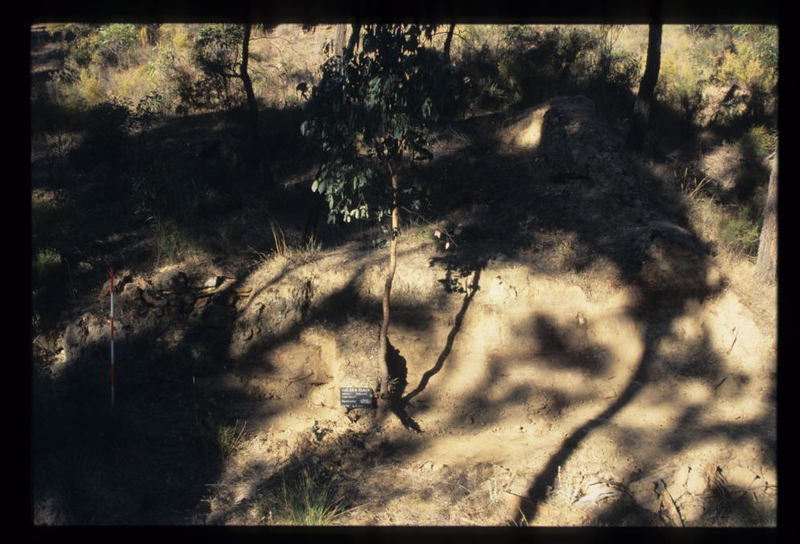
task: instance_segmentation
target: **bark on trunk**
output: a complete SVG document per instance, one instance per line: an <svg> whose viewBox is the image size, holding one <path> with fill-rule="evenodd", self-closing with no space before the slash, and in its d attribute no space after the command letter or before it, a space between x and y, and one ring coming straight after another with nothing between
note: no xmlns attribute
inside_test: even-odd
<svg viewBox="0 0 800 544"><path fill-rule="evenodd" d="M450 61L450 56L452 40L454 32L455 24L450 24L444 46L444 53L445 61L449 63Z"/></svg>
<svg viewBox="0 0 800 544"><path fill-rule="evenodd" d="M306 220L303 233L303 241L307 246L313 242L316 238L320 217L324 201L324 197L322 194L314 192L312 194L306 216Z"/></svg>
<svg viewBox="0 0 800 544"><path fill-rule="evenodd" d="M343 55L345 47L345 42L347 29L347 25L343 24L338 24L337 29L336 36L334 42L334 55Z"/></svg>
<svg viewBox="0 0 800 544"><path fill-rule="evenodd" d="M255 165L258 169L262 184L266 187L270 187L272 183L272 177L267 163L264 159L262 147L260 143L258 120L258 104L255 96L251 79L248 72L249 54L249 44L252 28L250 24L245 24L244 29L242 48L242 60L240 64L240 76L245 90L249 112L249 121L250 143L249 148L250 163Z"/></svg>
<svg viewBox="0 0 800 544"><path fill-rule="evenodd" d="M634 106L631 128L629 135L629 143L637 149L641 149L646 131L649 124L654 101L654 93L658 78L660 67L662 24L651 23L649 27L648 47L646 65Z"/></svg>
<svg viewBox="0 0 800 544"><path fill-rule="evenodd" d="M344 51L343 55L346 62L350 60L355 52L357 46L359 42L360 34L361 24L352 24L352 32L347 45Z"/></svg>
<svg viewBox="0 0 800 544"><path fill-rule="evenodd" d="M248 107L250 111L250 120L251 134L254 138L258 138L258 108L250 76L248 71L249 55L249 44L251 32L251 25L248 24L244 26L244 31L242 47L242 60L240 66L240 78L242 79L247 99Z"/></svg>
<svg viewBox="0 0 800 544"><path fill-rule="evenodd" d="M389 374L387 358L388 352L388 329L390 321L390 299L392 284L396 269L397 257L397 239L399 231L399 213L398 202L399 184L395 167L390 166L390 171L392 191L392 208L391 215L392 235L390 245L390 262L385 284L385 288L382 302L383 316L379 339L378 378L379 382L376 391L380 399L387 400L389 396Z"/></svg>
<svg viewBox="0 0 800 544"><path fill-rule="evenodd" d="M758 278L765 283L774 283L777 273L777 196L778 174L778 156L777 151L773 159L764 211L764 216L760 238L756 269Z"/></svg>
<svg viewBox="0 0 800 544"><path fill-rule="evenodd" d="M307 217L302 238L307 245L315 239L324 202L324 196L318 193L313 193L312 199L307 213ZM345 41L347 29L347 25L338 25L336 36L334 43L334 54L341 54L346 63L351 57L356 43L358 39L358 35L361 25L355 24L352 25L352 33L345 46Z"/></svg>

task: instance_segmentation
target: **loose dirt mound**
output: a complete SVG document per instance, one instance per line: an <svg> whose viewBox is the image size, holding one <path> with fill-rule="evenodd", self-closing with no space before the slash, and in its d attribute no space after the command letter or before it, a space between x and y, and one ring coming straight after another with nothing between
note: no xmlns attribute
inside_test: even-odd
<svg viewBox="0 0 800 544"><path fill-rule="evenodd" d="M247 424L208 490L194 520L217 524L281 523L274 492L302 464L337 476L348 510L338 521L348 524L498 525L510 522L543 525L754 525L775 523L775 334L727 286L725 275L671 208L650 206L647 182L620 150L618 139L594 114L590 100L559 99L511 121L503 153L516 153L514 167L542 164L527 188L517 190L516 197L461 216L456 248L444 252L426 228L404 230L393 293L390 368L399 390L391 411L381 415L368 410L346 412L339 407L340 387L373 385L386 255L356 242L300 259L274 258L244 278L204 277L177 269L146 280L131 277L121 292L138 312L129 322L131 338L145 330L188 357L199 396L227 395L227 415ZM75 363L75 346L89 345L97 334L73 332L86 318L66 331L63 366ZM518 231L526 246L510 235L498 240L484 225Z"/></svg>

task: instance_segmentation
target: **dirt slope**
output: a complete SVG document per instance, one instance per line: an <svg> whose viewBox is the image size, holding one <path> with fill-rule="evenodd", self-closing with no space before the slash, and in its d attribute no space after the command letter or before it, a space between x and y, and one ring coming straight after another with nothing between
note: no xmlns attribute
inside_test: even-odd
<svg viewBox="0 0 800 544"><path fill-rule="evenodd" d="M120 306L128 312L123 349L151 353L126 364L175 376L197 413L215 411L245 427L240 439L204 481L190 487L200 496L181 513L155 519L169 523L253 524L286 522L269 498L303 464L334 475L350 509L338 522L353 525L499 525L511 522L538 525L771 525L775 523L775 326L736 294L724 269L691 232L680 202L663 196L661 187L621 151L620 139L596 115L588 98L561 98L511 118L485 117L453 128L460 150L441 135L439 159L413 174L438 179L470 174L489 180L492 194L429 225L404 228L393 294L392 371L400 390L391 412L343 411L339 406L339 387L372 385L386 254L363 239L317 253L271 258L246 275L181 264L146 277L132 275L120 291ZM105 300L99 299L53 348L52 370L65 376L78 364L104 374L102 316ZM453 233L455 245L445 251L431 233L434 226ZM127 393L128 411L142 401ZM128 523L142 520L131 512ZM133 367L127 377L141 376Z"/></svg>

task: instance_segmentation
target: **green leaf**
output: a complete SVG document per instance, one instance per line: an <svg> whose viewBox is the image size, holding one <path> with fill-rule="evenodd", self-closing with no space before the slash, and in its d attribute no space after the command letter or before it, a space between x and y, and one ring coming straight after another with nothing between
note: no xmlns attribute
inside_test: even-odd
<svg viewBox="0 0 800 544"><path fill-rule="evenodd" d="M312 184L311 188L312 192L317 192L318 187L319 185L318 180L315 179L312 183Z"/></svg>

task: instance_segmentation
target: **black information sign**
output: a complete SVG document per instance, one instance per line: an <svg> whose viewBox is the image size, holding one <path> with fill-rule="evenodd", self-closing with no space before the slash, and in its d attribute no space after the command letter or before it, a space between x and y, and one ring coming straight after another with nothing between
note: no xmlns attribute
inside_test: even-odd
<svg viewBox="0 0 800 544"><path fill-rule="evenodd" d="M344 387L340 389L340 395L341 405L350 408L364 408L373 406L373 392L371 388L359 387Z"/></svg>

